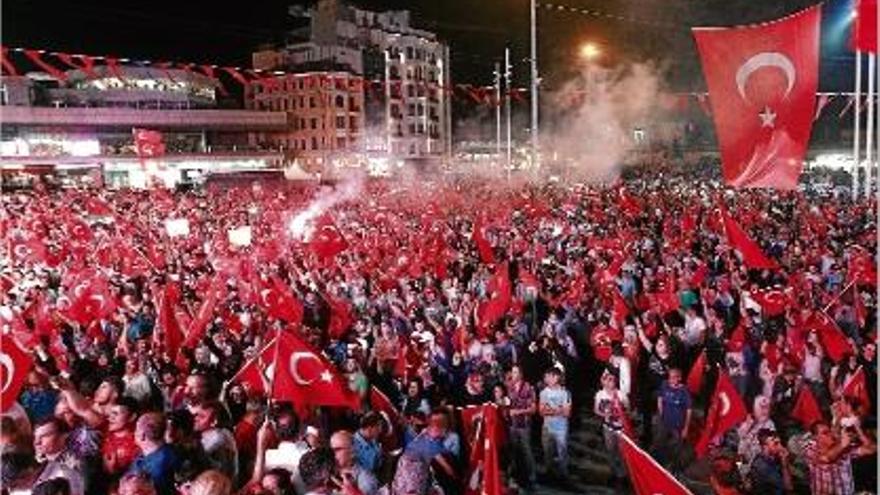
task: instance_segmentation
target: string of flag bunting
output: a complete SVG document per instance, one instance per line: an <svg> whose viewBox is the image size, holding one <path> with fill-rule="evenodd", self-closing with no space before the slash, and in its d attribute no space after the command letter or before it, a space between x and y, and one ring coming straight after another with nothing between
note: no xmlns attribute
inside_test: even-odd
<svg viewBox="0 0 880 495"><path fill-rule="evenodd" d="M24 67L35 68L46 73L63 83L67 83L69 70L79 70L89 79L96 79L101 77L97 68L101 67L112 76L124 82L126 78L123 68L129 66L159 69L170 81L176 80L172 70L180 70L213 80L220 94L224 96L229 94L220 78L222 74L243 87L260 87L255 91L276 92L289 88L298 79L305 79L306 87L325 87L335 86L338 90L364 91L366 98L382 99L387 94L398 97L403 90L403 80L369 80L359 76L339 78L328 75L303 74L196 63L140 60L109 56L96 56L23 48L0 47L0 63L3 75L18 76L25 74ZM502 103L507 94L513 103L526 102L529 89L516 87L503 92L499 100L495 87L458 83L449 86L423 81L414 81L419 96L424 96L424 92L442 92L452 98L462 98L477 105L496 106ZM688 112L694 102L707 115L712 115L706 92L688 92L684 93L668 93L660 97L659 106L669 111ZM838 117L842 118L854 108L855 98L854 93L838 93L824 92L817 94L816 112L814 119L818 119L824 109L837 98L846 98L846 102L838 112ZM586 90L567 91L560 99L563 106L577 108L584 102L587 94ZM862 108L867 104L867 96L861 96ZM547 8L556 4L540 4Z"/></svg>

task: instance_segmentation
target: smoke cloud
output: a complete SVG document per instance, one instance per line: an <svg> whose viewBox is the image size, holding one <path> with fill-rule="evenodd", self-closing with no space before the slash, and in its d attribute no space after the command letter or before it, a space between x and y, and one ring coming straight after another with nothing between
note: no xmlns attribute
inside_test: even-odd
<svg viewBox="0 0 880 495"><path fill-rule="evenodd" d="M360 196L364 189L366 179L363 173L345 173L344 180L333 187L323 187L307 207L292 217L288 223L288 232L293 238L303 242L309 242L316 226L315 221L333 207L343 202L355 200Z"/></svg>
<svg viewBox="0 0 880 495"><path fill-rule="evenodd" d="M548 125L549 131L544 131L541 138L544 162L563 162L573 177L590 182L609 182L615 180L626 157L635 147L634 130L638 128L649 129L651 116L658 114L658 104L662 98L660 69L654 64L642 63L614 69L607 69L592 65L583 67L577 77L565 83L559 91L549 95L549 110L557 117Z"/></svg>

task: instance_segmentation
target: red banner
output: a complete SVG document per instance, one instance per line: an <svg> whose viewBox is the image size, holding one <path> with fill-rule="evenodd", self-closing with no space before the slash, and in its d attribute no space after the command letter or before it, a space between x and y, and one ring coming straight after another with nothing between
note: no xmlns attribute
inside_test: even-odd
<svg viewBox="0 0 880 495"><path fill-rule="evenodd" d="M873 53L877 53L877 35L878 29L877 18L878 14L877 7L877 0L856 0L855 7L855 17L853 27L851 44L854 50L858 50Z"/></svg>
<svg viewBox="0 0 880 495"><path fill-rule="evenodd" d="M726 183L735 187L765 187L789 190L796 188L803 166L803 160L810 135L815 110L818 73L819 39L821 14L820 5L779 20L759 25L723 29L713 28L694 28L694 33L708 87L714 122L721 149L723 172Z"/></svg>

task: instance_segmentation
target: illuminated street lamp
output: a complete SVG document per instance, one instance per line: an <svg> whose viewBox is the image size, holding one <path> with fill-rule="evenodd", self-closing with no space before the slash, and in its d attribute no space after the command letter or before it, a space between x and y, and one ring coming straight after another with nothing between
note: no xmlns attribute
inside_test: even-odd
<svg viewBox="0 0 880 495"><path fill-rule="evenodd" d="M593 61L601 55L601 51L597 44L590 42L588 42L581 45L580 50L580 56L585 60L591 62Z"/></svg>

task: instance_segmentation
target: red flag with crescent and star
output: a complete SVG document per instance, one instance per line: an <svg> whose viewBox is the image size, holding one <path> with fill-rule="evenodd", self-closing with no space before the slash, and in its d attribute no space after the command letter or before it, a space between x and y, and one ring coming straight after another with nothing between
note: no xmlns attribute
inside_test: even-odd
<svg viewBox="0 0 880 495"><path fill-rule="evenodd" d="M817 5L781 19L756 25L727 28L694 28L693 32L701 58L703 70L707 83L713 118L721 149L723 174L726 184L739 188L765 187L787 190L795 189L803 167L803 161L810 136L816 102L815 95L817 89L821 6Z"/></svg>
<svg viewBox="0 0 880 495"><path fill-rule="evenodd" d="M348 382L333 366L326 358L290 332L280 331L275 346L268 347L263 353L274 353L273 365L267 372L272 388L269 394L271 398L281 401L291 401L300 409L306 406L330 406L347 407L360 410L360 399L348 388Z"/></svg>
<svg viewBox="0 0 880 495"><path fill-rule="evenodd" d="M30 370L33 360L19 345L12 336L7 334L0 337L0 413L6 412L9 407L15 402Z"/></svg>
<svg viewBox="0 0 880 495"><path fill-rule="evenodd" d="M727 374L723 372L719 372L716 388L707 413L706 423L700 438L695 446L695 452L699 458L705 455L711 442L746 419L748 415L745 404Z"/></svg>

